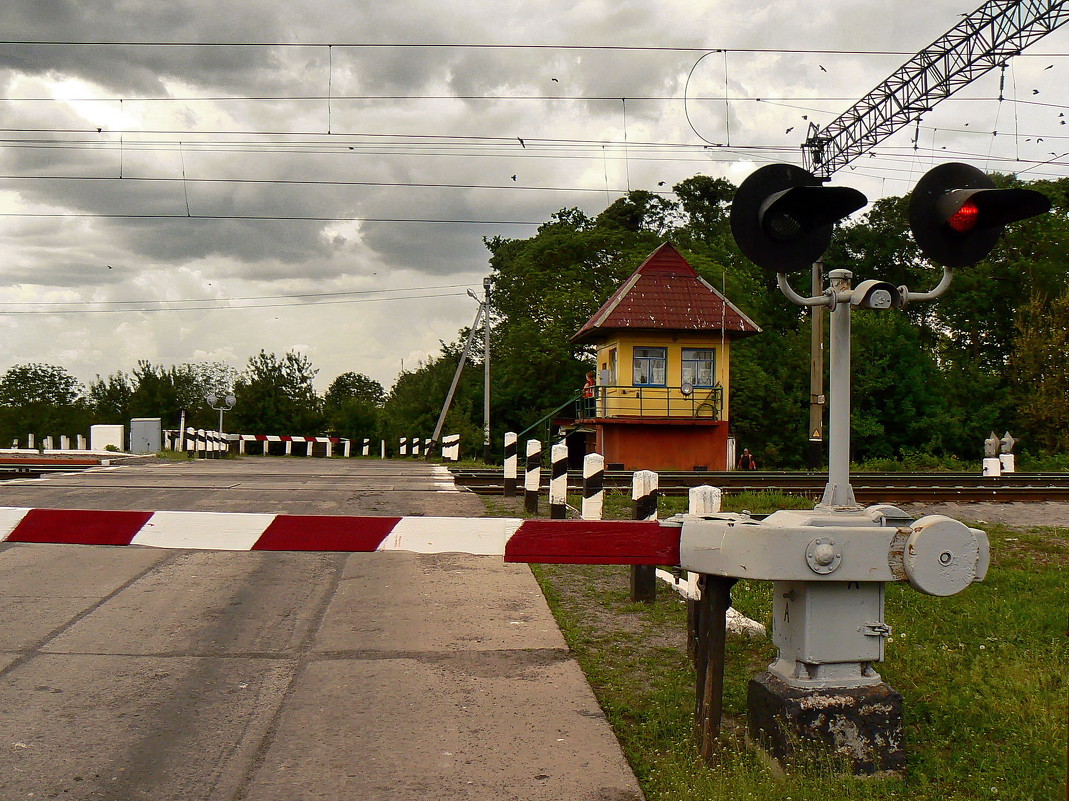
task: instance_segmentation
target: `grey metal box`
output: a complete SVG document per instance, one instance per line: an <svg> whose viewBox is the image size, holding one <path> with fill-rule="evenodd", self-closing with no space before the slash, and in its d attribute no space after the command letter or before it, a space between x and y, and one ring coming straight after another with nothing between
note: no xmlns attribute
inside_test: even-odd
<svg viewBox="0 0 1069 801"><path fill-rule="evenodd" d="M162 450L162 418L133 418L130 422L130 443L129 452L134 453L155 453Z"/></svg>

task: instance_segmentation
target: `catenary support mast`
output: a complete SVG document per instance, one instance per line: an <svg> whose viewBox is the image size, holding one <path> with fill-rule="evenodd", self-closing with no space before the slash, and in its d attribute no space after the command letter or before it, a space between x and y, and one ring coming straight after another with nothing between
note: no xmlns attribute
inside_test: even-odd
<svg viewBox="0 0 1069 801"><path fill-rule="evenodd" d="M992 69L1003 66L1012 57L1069 20L1069 0L989 0L929 46L918 53L849 109L822 129L811 126L809 137L802 146L804 167L825 181L837 171L907 124L916 121L938 103Z"/></svg>

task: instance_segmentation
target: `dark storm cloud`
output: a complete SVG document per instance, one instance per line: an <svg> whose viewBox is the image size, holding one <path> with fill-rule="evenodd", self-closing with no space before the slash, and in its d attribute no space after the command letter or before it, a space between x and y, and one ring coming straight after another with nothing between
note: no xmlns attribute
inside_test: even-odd
<svg viewBox="0 0 1069 801"><path fill-rule="evenodd" d="M243 41L278 41L275 20L264 12L262 3L233 3L210 14L197 3L119 2L112 0L44 0L40 2L6 3L0 15L5 40L60 42L174 41L183 42ZM240 89L266 70L265 51L259 48L132 47L11 44L0 46L0 64L33 75L64 75L80 77L120 93L161 94L164 79L173 78L214 87Z"/></svg>

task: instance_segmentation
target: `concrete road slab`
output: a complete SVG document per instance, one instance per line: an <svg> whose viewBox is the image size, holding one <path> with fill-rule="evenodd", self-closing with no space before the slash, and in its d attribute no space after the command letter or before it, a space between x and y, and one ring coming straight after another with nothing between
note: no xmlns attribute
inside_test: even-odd
<svg viewBox="0 0 1069 801"><path fill-rule="evenodd" d="M113 549L63 545L9 545L0 547L0 584L3 588L3 601L0 605L0 650L20 650L41 642L50 634L97 605L100 601L166 558L168 554L163 551L137 550L127 558L117 559Z"/></svg>
<svg viewBox="0 0 1069 801"><path fill-rule="evenodd" d="M96 609L47 644L43 650L50 652L114 654L227 653L290 653L308 637L310 628L316 623L327 594L333 589L333 577L346 557L336 554L261 552L248 553L179 551L171 553L171 558L134 585Z"/></svg>
<svg viewBox="0 0 1069 801"><path fill-rule="evenodd" d="M321 625L313 648L318 651L439 651L507 649L565 649L565 642L527 565L503 564L501 558L452 554L422 555L399 552L389 553L352 554L347 560L342 579Z"/></svg>
<svg viewBox="0 0 1069 801"><path fill-rule="evenodd" d="M293 660L41 655L0 678L0 784L4 799L49 798L92 801L231 801L239 790L294 672Z"/></svg>
<svg viewBox="0 0 1069 801"><path fill-rule="evenodd" d="M318 661L310 665L300 679L264 761L247 793L249 799L399 801L446 798L473 801L636 801L642 796L616 745L613 734L576 664L562 652L496 652L458 657L435 654L416 659Z"/></svg>
<svg viewBox="0 0 1069 801"><path fill-rule="evenodd" d="M0 795L0 799L53 798L117 801L219 801L531 799L632 801L642 796L526 565L504 565L499 557L389 553L364 554L171 551L132 547L0 544ZM458 516L482 516L482 502L470 493L435 491L441 476L424 464L254 458L178 465L141 465L99 472L82 484L75 477L0 485L0 505L60 508Z"/></svg>
<svg viewBox="0 0 1069 801"><path fill-rule="evenodd" d="M0 506L43 508L249 512L303 514L480 516L485 512L481 501L470 492L457 490L448 471L439 465L410 461L243 457L223 460L199 460L191 462L160 462L93 469L82 473L45 476L40 479L0 482Z"/></svg>

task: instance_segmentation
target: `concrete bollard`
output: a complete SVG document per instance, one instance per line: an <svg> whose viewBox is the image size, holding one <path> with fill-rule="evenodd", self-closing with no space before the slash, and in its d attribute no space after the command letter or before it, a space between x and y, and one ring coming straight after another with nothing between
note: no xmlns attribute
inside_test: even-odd
<svg viewBox="0 0 1069 801"><path fill-rule="evenodd" d="M591 453L584 456L583 471L583 495L581 515L583 520L602 520L604 505L604 470L605 460L601 454Z"/></svg>
<svg viewBox="0 0 1069 801"><path fill-rule="evenodd" d="M640 470L633 473L632 492L633 520L657 520L657 502L659 483L658 473L646 470ZM656 596L656 571L654 565L633 565L631 569L631 601L652 603Z"/></svg>
<svg viewBox="0 0 1069 801"><path fill-rule="evenodd" d="M541 467L542 451L540 441L531 439L526 442L526 456L524 490L525 511L531 515L538 515L538 496L541 479Z"/></svg>
<svg viewBox="0 0 1069 801"><path fill-rule="evenodd" d="M1015 473L1015 454L1011 453L1002 453L999 457L1001 473Z"/></svg>
<svg viewBox="0 0 1069 801"><path fill-rule="evenodd" d="M1001 460L997 457L987 457L983 459L982 474L983 477L999 477L1001 474Z"/></svg>
<svg viewBox="0 0 1069 801"><path fill-rule="evenodd" d="M507 431L504 435L504 472L503 495L508 498L515 495L516 491L518 472L517 433Z"/></svg>
<svg viewBox="0 0 1069 801"><path fill-rule="evenodd" d="M689 514L700 516L716 514L721 511L722 497L722 490L708 485L702 485L688 489L688 508Z"/></svg>
<svg viewBox="0 0 1069 801"><path fill-rule="evenodd" d="M76 444L77 450L87 450L86 439L83 435L79 434L76 437Z"/></svg>
<svg viewBox="0 0 1069 801"><path fill-rule="evenodd" d="M560 442L551 447L551 473L549 491L550 519L566 519L567 515L568 446Z"/></svg>

